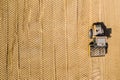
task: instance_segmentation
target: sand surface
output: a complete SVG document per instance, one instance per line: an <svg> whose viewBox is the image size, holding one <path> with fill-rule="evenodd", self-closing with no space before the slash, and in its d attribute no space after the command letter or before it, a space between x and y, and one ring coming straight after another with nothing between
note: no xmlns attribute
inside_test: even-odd
<svg viewBox="0 0 120 80"><path fill-rule="evenodd" d="M120 23L120 0L0 0L0 80L120 80ZM112 37L108 41L109 46L108 51L105 57L98 57L92 58L89 56L89 52L88 45L90 41L88 37L88 32L93 22L104 22L107 27L112 29Z"/></svg>

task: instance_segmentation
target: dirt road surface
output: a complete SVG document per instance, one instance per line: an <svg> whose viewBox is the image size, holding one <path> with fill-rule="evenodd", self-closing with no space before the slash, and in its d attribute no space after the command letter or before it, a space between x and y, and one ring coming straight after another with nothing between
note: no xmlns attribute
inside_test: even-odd
<svg viewBox="0 0 120 80"><path fill-rule="evenodd" d="M120 0L0 0L0 80L120 80L120 23ZM88 36L88 32L93 22L104 22L107 27L112 29L112 37L108 41L109 45L108 52L105 57L96 57L92 58L89 56L89 52L88 45L90 41Z"/></svg>

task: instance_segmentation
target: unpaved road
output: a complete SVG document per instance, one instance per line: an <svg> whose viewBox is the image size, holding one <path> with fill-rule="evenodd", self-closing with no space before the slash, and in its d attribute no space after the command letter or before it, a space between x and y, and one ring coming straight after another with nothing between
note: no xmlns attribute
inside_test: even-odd
<svg viewBox="0 0 120 80"><path fill-rule="evenodd" d="M60 80L120 80L120 39L119 35L120 31L120 0L0 0L0 79L3 80ZM88 31L92 23L99 21L105 23L107 27L112 28L112 37L108 41L109 45L108 54L104 57L99 57L91 58L89 55L88 43L89 45Z"/></svg>

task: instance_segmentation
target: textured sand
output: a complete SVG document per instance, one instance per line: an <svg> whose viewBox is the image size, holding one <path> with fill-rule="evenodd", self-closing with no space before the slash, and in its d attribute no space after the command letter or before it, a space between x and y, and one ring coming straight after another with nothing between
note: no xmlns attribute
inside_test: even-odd
<svg viewBox="0 0 120 80"><path fill-rule="evenodd" d="M0 80L120 80L120 39L119 35L120 29L120 0L0 0ZM89 55L88 43L89 45L88 31L93 22L103 21L107 27L112 28L112 37L108 40L109 44L108 54L104 57L99 57L91 58Z"/></svg>

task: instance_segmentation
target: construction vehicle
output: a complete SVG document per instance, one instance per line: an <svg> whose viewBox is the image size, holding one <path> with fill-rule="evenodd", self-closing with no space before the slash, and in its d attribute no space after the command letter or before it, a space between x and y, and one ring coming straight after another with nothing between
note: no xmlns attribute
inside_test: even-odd
<svg viewBox="0 0 120 80"><path fill-rule="evenodd" d="M93 57L98 57L105 56L105 55L108 51L107 52L108 48L108 44L107 39L111 37L111 35L110 35L112 31L112 29L110 28L106 28L105 24L102 22L96 22L95 24L94 22L90 30L89 31L89 38L93 40L89 43L90 51L90 56Z"/></svg>

